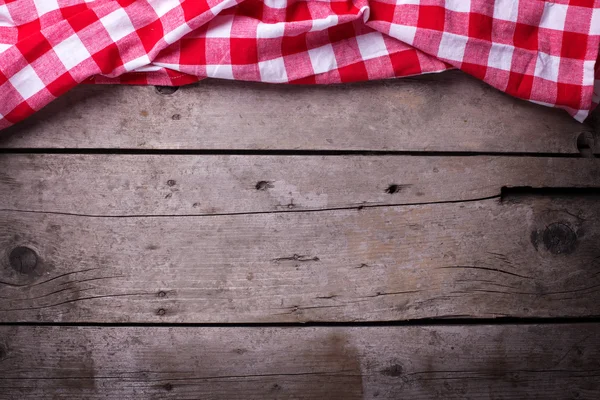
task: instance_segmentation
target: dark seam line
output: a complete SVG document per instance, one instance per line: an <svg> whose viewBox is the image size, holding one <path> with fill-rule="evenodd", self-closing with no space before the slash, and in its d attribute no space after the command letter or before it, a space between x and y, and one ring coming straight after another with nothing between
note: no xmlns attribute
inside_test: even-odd
<svg viewBox="0 0 600 400"><path fill-rule="evenodd" d="M473 326L492 325L545 325L568 324L595 324L600 323L600 315L592 315L588 316L574 317L523 318L513 317L479 318L464 316L457 318L453 316L396 321L348 322L325 322L269 323L111 323L89 322L0 322L0 326L65 327L115 327L124 328L129 327L133 328L140 327L164 327L199 328L203 327L210 328L238 328L242 327L253 328L304 327L379 327L444 326L469 325Z"/></svg>
<svg viewBox="0 0 600 400"><path fill-rule="evenodd" d="M228 149L146 149L124 148L0 148L0 154L73 154L124 155L235 155L262 156L421 156L426 157L439 156L450 157L483 156L533 157L578 158L583 158L579 151L574 147L572 152L558 153L547 152L493 151L453 151L385 150L302 150L274 149L270 150Z"/></svg>

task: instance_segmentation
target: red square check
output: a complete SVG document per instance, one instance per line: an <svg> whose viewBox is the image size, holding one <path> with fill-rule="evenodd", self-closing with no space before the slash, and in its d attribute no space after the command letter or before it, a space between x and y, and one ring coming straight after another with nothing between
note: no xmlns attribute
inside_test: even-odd
<svg viewBox="0 0 600 400"><path fill-rule="evenodd" d="M52 49L52 47L44 35L40 32L36 32L25 39L17 43L16 46L22 54L25 59L30 63L32 63L41 57L46 53Z"/></svg>
<svg viewBox="0 0 600 400"><path fill-rule="evenodd" d="M462 65L461 69L467 73L477 78L478 79L482 80L485 78L487 71L487 66L485 65L474 64L474 63L463 62Z"/></svg>
<svg viewBox="0 0 600 400"><path fill-rule="evenodd" d="M88 10L66 17L68 22L74 31L78 32L86 28L99 20L98 16L91 10Z"/></svg>
<svg viewBox="0 0 600 400"><path fill-rule="evenodd" d="M511 72L506 90L507 94L521 98L530 98L533 84L533 75L522 74L515 72Z"/></svg>
<svg viewBox="0 0 600 400"><path fill-rule="evenodd" d="M257 49L256 39L248 38L230 38L231 52L231 60L232 64L240 65L243 64L257 64L259 59Z"/></svg>
<svg viewBox="0 0 600 400"><path fill-rule="evenodd" d="M563 32L562 44L561 57L567 58L571 58L580 60L584 60L586 56L587 49L581 46L577 46L576 44L586 40L585 39L586 35L579 33Z"/></svg>
<svg viewBox="0 0 600 400"><path fill-rule="evenodd" d="M383 3L379 2L374 2L371 13L371 17L375 20L381 21L390 22L390 23L394 21L394 17L396 10L396 4Z"/></svg>
<svg viewBox="0 0 600 400"><path fill-rule="evenodd" d="M108 74L112 71L119 66L123 65L120 55L119 49L116 44L112 44L91 56L94 57L93 58L103 74Z"/></svg>
<svg viewBox="0 0 600 400"><path fill-rule="evenodd" d="M538 39L539 29L537 26L533 26L525 24L517 23L515 29L513 39L515 46L522 49L533 50L537 50L538 46Z"/></svg>
<svg viewBox="0 0 600 400"><path fill-rule="evenodd" d="M396 76L408 76L420 74L422 72L421 67L417 53L415 50L406 50L397 52L390 55L390 59Z"/></svg>
<svg viewBox="0 0 600 400"><path fill-rule="evenodd" d="M294 36L283 36L281 43L281 51L283 56L299 53L308 51L307 41L306 34L301 34Z"/></svg>
<svg viewBox="0 0 600 400"><path fill-rule="evenodd" d="M48 85L48 89L53 96L58 97L62 95L77 85L77 82L73 78L69 72L65 72L65 73Z"/></svg>
<svg viewBox="0 0 600 400"><path fill-rule="evenodd" d="M481 14L475 13L471 13L469 17L469 29L468 34L470 38L479 39L484 40L490 42L492 41L492 34L493 18L489 16Z"/></svg>
<svg viewBox="0 0 600 400"><path fill-rule="evenodd" d="M144 49L147 53L150 52L163 37L164 35L163 28L162 24L160 20L156 20L151 23L137 30L137 33L144 47Z"/></svg>
<svg viewBox="0 0 600 400"><path fill-rule="evenodd" d="M4 117L7 120L12 123L18 122L30 116L36 112L27 102L21 102L11 111Z"/></svg>
<svg viewBox="0 0 600 400"><path fill-rule="evenodd" d="M182 39L180 42L180 64L185 65L206 65L206 38L190 38L188 39Z"/></svg>
<svg viewBox="0 0 600 400"><path fill-rule="evenodd" d="M18 27L18 34L19 42L34 34L40 33L41 29L41 24L39 19L33 19L33 20Z"/></svg>
<svg viewBox="0 0 600 400"><path fill-rule="evenodd" d="M579 99L581 96L581 91L578 85L562 83L557 83L557 96L556 103L560 105L569 105L574 104L574 99Z"/></svg>
<svg viewBox="0 0 600 400"><path fill-rule="evenodd" d="M440 31L444 31L446 11L445 7L437 6L421 6L419 10L419 16L417 24L417 27L421 29L428 29Z"/></svg>
<svg viewBox="0 0 600 400"><path fill-rule="evenodd" d="M342 82L350 82L363 81L368 79L368 73L364 63L363 61L345 66L338 69Z"/></svg>

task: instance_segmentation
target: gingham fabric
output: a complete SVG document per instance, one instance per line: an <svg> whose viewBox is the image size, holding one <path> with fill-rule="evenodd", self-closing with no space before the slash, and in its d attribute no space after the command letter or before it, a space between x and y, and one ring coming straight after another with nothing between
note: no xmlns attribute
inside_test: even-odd
<svg viewBox="0 0 600 400"><path fill-rule="evenodd" d="M511 95L546 105L563 108L581 122L600 99L600 68L596 65L600 44L600 0L313 0L305 1L281 0L0 0L0 129L24 119L79 83L115 83L169 85L183 85L206 77L280 83L325 84L399 77L458 68Z"/></svg>

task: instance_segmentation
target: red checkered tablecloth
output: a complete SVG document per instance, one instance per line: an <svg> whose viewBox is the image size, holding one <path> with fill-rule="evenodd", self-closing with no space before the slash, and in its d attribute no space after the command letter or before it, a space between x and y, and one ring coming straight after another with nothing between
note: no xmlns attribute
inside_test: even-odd
<svg viewBox="0 0 600 400"><path fill-rule="evenodd" d="M563 108L581 122L600 100L600 68L597 63L600 43L600 0L313 0L305 1L281 0L0 0L0 130L24 119L79 83L109 83L183 85L206 77L278 83L325 84L400 77L458 68L511 95L545 105Z"/></svg>

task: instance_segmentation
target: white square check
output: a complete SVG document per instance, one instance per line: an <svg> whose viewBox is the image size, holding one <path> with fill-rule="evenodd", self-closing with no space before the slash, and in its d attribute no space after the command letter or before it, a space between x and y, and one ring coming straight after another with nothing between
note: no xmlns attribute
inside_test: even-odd
<svg viewBox="0 0 600 400"><path fill-rule="evenodd" d="M162 67L150 64L145 66L139 67L135 69L135 72L154 72L159 71L164 68Z"/></svg>
<svg viewBox="0 0 600 400"><path fill-rule="evenodd" d="M333 48L331 44L328 44L317 48L311 49L308 52L310 58L314 73L317 74L328 72L337 68L337 64L335 54Z"/></svg>
<svg viewBox="0 0 600 400"><path fill-rule="evenodd" d="M206 38L231 38L231 31L233 20L233 15L226 15L224 16L216 16L209 24L209 26L206 32Z"/></svg>
<svg viewBox="0 0 600 400"><path fill-rule="evenodd" d="M10 27L14 26L14 22L8 10L8 9L7 5L0 5L0 27Z"/></svg>
<svg viewBox="0 0 600 400"><path fill-rule="evenodd" d="M382 34L378 32L373 32L363 35L357 36L356 39L362 59L365 60L376 58L385 55L389 54L383 38Z"/></svg>
<svg viewBox="0 0 600 400"><path fill-rule="evenodd" d="M264 4L269 7L271 8L280 9L284 9L287 7L288 3L288 1L286 0L264 0Z"/></svg>
<svg viewBox="0 0 600 400"><path fill-rule="evenodd" d="M514 49L514 47L502 44L492 43L492 44L488 58L487 66L506 71L511 71L512 60Z"/></svg>
<svg viewBox="0 0 600 400"><path fill-rule="evenodd" d="M208 1L209 6L212 6L210 10L213 15L217 16L225 9L230 8L236 6L239 2L239 0L210 0L212 1ZM216 3L214 6L212 4ZM197 1L199 0L194 0Z"/></svg>
<svg viewBox="0 0 600 400"><path fill-rule="evenodd" d="M595 61L594 61L588 60L590 61L584 61L583 66L584 71L583 72L583 84L586 85L592 85L593 87L595 80Z"/></svg>
<svg viewBox="0 0 600 400"><path fill-rule="evenodd" d="M583 123L589 114L589 111L587 110L580 110L572 117L578 121Z"/></svg>
<svg viewBox="0 0 600 400"><path fill-rule="evenodd" d="M233 79L233 74L232 65L224 64L220 64L218 65L206 65L207 76L211 78L229 79Z"/></svg>
<svg viewBox="0 0 600 400"><path fill-rule="evenodd" d="M597 8L592 11L592 16L590 30L590 35L600 35L600 8Z"/></svg>
<svg viewBox="0 0 600 400"><path fill-rule="evenodd" d="M54 47L54 51L67 70L68 70L78 65L82 62L91 57L91 56L87 49L81 41L77 34L72 35Z"/></svg>
<svg viewBox="0 0 600 400"><path fill-rule="evenodd" d="M314 19L312 22L311 32L317 31L321 31L334 26L338 25L338 16L336 15L330 15L326 18Z"/></svg>
<svg viewBox="0 0 600 400"><path fill-rule="evenodd" d="M468 38L464 36L444 32L440 43L438 52L437 56L440 58L449 60L462 62L463 60L467 42Z"/></svg>
<svg viewBox="0 0 600 400"><path fill-rule="evenodd" d="M153 62L153 64L151 65L157 66L161 68L170 69L177 71L181 71L181 65L179 64L163 63L157 62Z"/></svg>
<svg viewBox="0 0 600 400"><path fill-rule="evenodd" d="M124 64L124 67L126 71L133 71L145 66L149 65L151 62L147 55L142 55L144 56L139 57Z"/></svg>
<svg viewBox="0 0 600 400"><path fill-rule="evenodd" d="M171 44L175 43L188 33L192 31L192 30L187 23L184 23L181 25L169 32L164 35L164 39L166 43Z"/></svg>
<svg viewBox="0 0 600 400"><path fill-rule="evenodd" d="M158 17L161 17L166 14L173 9L181 5L181 2L178 0L148 0L148 2L155 11Z"/></svg>
<svg viewBox="0 0 600 400"><path fill-rule="evenodd" d="M257 26L257 38L278 38L284 36L285 22L274 23L272 24L260 22Z"/></svg>
<svg viewBox="0 0 600 400"><path fill-rule="evenodd" d="M533 100L528 100L531 102L535 104L538 104L547 107L554 107L555 105L556 104L541 101Z"/></svg>
<svg viewBox="0 0 600 400"><path fill-rule="evenodd" d="M538 77L555 82L558 82L558 77L560 62L561 59L562 58L539 52L537 57L534 74Z"/></svg>
<svg viewBox="0 0 600 400"><path fill-rule="evenodd" d="M0 54L7 50L12 46L8 44L1 44L0 42Z"/></svg>
<svg viewBox="0 0 600 400"><path fill-rule="evenodd" d="M539 27L546 28L563 31L565 27L566 18L567 14L568 6L566 5L549 2L545 2L544 6L544 10L540 22Z"/></svg>
<svg viewBox="0 0 600 400"><path fill-rule="evenodd" d="M412 45L416 34L417 28L413 26L400 25L396 24L391 24L389 34L390 36L410 45Z"/></svg>
<svg viewBox="0 0 600 400"><path fill-rule="evenodd" d="M516 22L518 17L518 13L519 1L513 0L495 0L494 5L494 9L493 18L495 19L507 21Z"/></svg>
<svg viewBox="0 0 600 400"><path fill-rule="evenodd" d="M461 12L469 12L471 7L471 3L470 0L445 0L445 8L452 11Z"/></svg>
<svg viewBox="0 0 600 400"><path fill-rule="evenodd" d="M56 10L60 8L57 0L33 0L34 4L39 16L43 15L49 12Z"/></svg>
<svg viewBox="0 0 600 400"><path fill-rule="evenodd" d="M24 99L25 101L46 87L35 71L31 65L27 65L9 79L11 83Z"/></svg>
<svg viewBox="0 0 600 400"><path fill-rule="evenodd" d="M136 31L131 22L131 21L126 13L123 9L118 9L113 12L100 19L100 21L108 32L111 39L115 42Z"/></svg>
<svg viewBox="0 0 600 400"><path fill-rule="evenodd" d="M288 78L285 66L284 59L281 57L275 59L264 61L259 62L259 70L262 82L277 83L288 82Z"/></svg>

